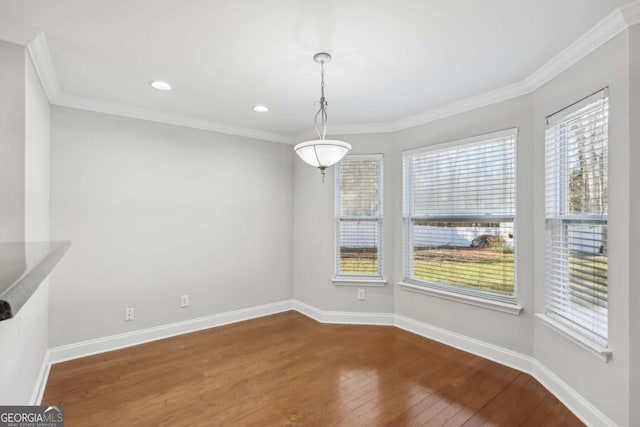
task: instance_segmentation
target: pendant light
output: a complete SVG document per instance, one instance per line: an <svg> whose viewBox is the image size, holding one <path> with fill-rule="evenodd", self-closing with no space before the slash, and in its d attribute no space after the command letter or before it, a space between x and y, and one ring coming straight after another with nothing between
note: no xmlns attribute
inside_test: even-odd
<svg viewBox="0 0 640 427"><path fill-rule="evenodd" d="M315 128L319 139L307 141L297 144L293 149L304 162L321 170L322 182L324 183L326 169L337 163L352 149L349 143L337 140L326 139L327 121L327 113L326 111L327 103L324 92L324 64L330 62L332 58L330 54L322 52L314 55L313 60L321 65L321 88L320 107L314 118Z"/></svg>

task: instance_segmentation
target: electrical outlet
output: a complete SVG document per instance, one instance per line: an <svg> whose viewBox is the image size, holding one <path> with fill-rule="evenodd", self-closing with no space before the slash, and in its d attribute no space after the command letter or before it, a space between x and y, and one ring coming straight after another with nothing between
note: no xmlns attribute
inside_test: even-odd
<svg viewBox="0 0 640 427"><path fill-rule="evenodd" d="M357 299L360 300L365 300L365 290L363 289L358 289L357 294Z"/></svg>
<svg viewBox="0 0 640 427"><path fill-rule="evenodd" d="M181 308L184 308L189 306L189 295L187 294L181 296L180 303Z"/></svg>
<svg viewBox="0 0 640 427"><path fill-rule="evenodd" d="M125 321L130 321L134 320L134 308L126 308L125 311Z"/></svg>

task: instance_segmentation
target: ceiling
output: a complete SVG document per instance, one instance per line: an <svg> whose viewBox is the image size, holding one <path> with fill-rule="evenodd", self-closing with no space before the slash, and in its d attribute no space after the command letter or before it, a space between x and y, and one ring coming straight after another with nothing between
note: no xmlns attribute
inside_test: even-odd
<svg viewBox="0 0 640 427"><path fill-rule="evenodd" d="M326 66L326 92L331 125L367 125L392 122L523 81L628 0L273 0L0 0L0 39L26 44L43 30L60 92L79 99L94 100L238 128L258 130L290 137L312 128L319 90L319 67L311 58L317 51L329 51L334 60ZM160 93L147 84L155 78L171 82L174 90ZM266 104L271 111L261 114L251 111L255 104Z"/></svg>

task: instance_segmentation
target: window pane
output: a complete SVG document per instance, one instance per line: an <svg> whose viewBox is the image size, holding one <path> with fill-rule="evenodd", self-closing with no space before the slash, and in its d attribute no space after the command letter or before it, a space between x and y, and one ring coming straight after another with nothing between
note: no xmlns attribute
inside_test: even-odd
<svg viewBox="0 0 640 427"><path fill-rule="evenodd" d="M600 92L569 113L559 113L548 125L546 131L546 206L547 240L546 263L546 312L566 325L599 344L606 346L608 333L608 218L608 181L607 159L608 137L608 99L605 92Z"/></svg>
<svg viewBox="0 0 640 427"><path fill-rule="evenodd" d="M413 238L413 273L415 279L467 288L506 295L514 295L514 253L513 222L490 223L466 222L449 222L413 220Z"/></svg>
<svg viewBox="0 0 640 427"><path fill-rule="evenodd" d="M343 160L340 166L340 199L339 216L378 216L380 200L379 193L379 172L380 162L377 160Z"/></svg>
<svg viewBox="0 0 640 427"><path fill-rule="evenodd" d="M378 221L366 221L340 220L339 229L340 242L339 246L340 266L340 274L351 275L378 275L378 252L377 243L379 238Z"/></svg>
<svg viewBox="0 0 640 427"><path fill-rule="evenodd" d="M342 161L336 168L336 183L337 201L336 212L337 216L336 231L337 248L336 255L336 274L340 276L365 276L382 277L381 239L382 207L381 181L382 175L382 156L368 156L364 158L356 156L351 156Z"/></svg>
<svg viewBox="0 0 640 427"><path fill-rule="evenodd" d="M505 216L514 216L515 208L514 186L515 182L514 165L514 145L511 140L500 139L464 146L414 157L412 166L413 174L413 215L445 215L449 216L487 214Z"/></svg>
<svg viewBox="0 0 640 427"><path fill-rule="evenodd" d="M515 153L516 131L510 130L479 138L421 152L405 154L403 161L404 172L403 191L403 214L405 218L406 242L404 263L406 280L432 287L511 303L515 302L515 287L514 224L516 207L515 186Z"/></svg>

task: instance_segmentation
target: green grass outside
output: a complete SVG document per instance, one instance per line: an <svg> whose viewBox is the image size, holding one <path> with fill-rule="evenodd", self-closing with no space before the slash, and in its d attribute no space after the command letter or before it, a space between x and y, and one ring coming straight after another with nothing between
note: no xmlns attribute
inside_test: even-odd
<svg viewBox="0 0 640 427"><path fill-rule="evenodd" d="M505 295L514 295L515 271L514 254L490 249L415 249L414 254L414 278L423 280L468 288ZM595 255L588 257L570 257L569 268L571 279L571 288L573 296L585 296L591 292L583 284L596 289L596 293L606 301L607 289L607 256ZM375 252L362 252L343 250L341 254L340 274L365 275L377 275L377 261ZM582 283L576 283L576 279L581 279Z"/></svg>

